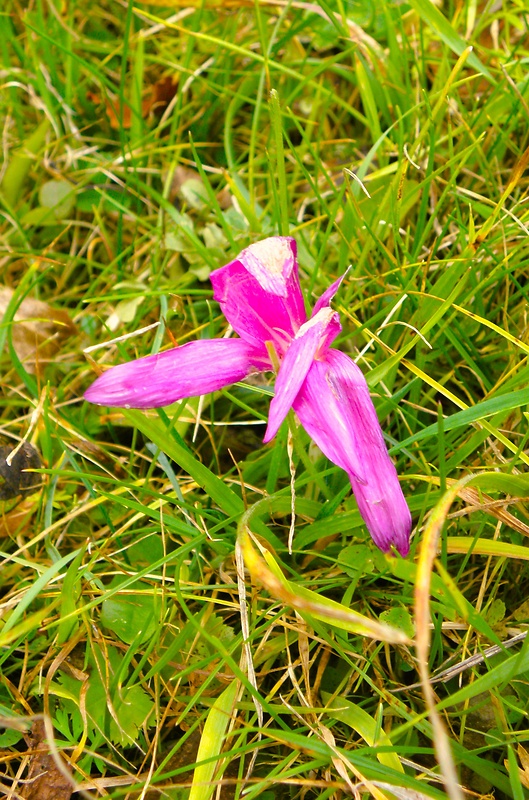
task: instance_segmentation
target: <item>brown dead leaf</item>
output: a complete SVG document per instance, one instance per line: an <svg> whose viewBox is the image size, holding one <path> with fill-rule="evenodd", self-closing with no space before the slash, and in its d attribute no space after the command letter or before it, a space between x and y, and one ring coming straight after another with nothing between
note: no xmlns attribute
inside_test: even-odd
<svg viewBox="0 0 529 800"><path fill-rule="evenodd" d="M529 788L529 753L520 744L518 747L518 756L519 756L521 765L520 776L521 781L525 788Z"/></svg>
<svg viewBox="0 0 529 800"><path fill-rule="evenodd" d="M518 769L518 773L521 784L525 787L529 789L529 753L520 744L518 747L518 756L521 765ZM504 765L508 771L510 767L508 760L504 759Z"/></svg>
<svg viewBox="0 0 529 800"><path fill-rule="evenodd" d="M171 183L169 190L169 199L172 204L181 196L182 187L189 181L200 180L199 173L194 169L181 165L177 165L173 173Z"/></svg>
<svg viewBox="0 0 529 800"><path fill-rule="evenodd" d="M146 118L150 115L160 117L176 94L178 76L165 76L150 86L142 100L142 118ZM87 92L87 99L97 105L104 103L110 126L113 130L126 129L131 128L132 112L131 106L125 101L121 109L118 97L108 97L103 98L97 92Z"/></svg>
<svg viewBox="0 0 529 800"><path fill-rule="evenodd" d="M226 210L233 205L233 196L228 186L224 186L218 193L216 197L219 204L222 210Z"/></svg>
<svg viewBox="0 0 529 800"><path fill-rule="evenodd" d="M462 515L477 510L482 510L489 514L510 527L526 536L529 536L529 526L516 518L509 512L503 508L506 502L512 502L512 500L507 501L503 500L496 500L484 493L479 491L473 487L464 487L459 493L460 497L471 505L453 515Z"/></svg>
<svg viewBox="0 0 529 800"><path fill-rule="evenodd" d="M525 621L529 616L529 600L525 600L522 604L515 609L513 613L513 616L516 621Z"/></svg>
<svg viewBox="0 0 529 800"><path fill-rule="evenodd" d="M77 332L76 327L65 310L54 308L45 302L28 297L22 301L16 313L12 327L12 341L16 354L28 372L34 374L46 363L50 362L60 349L62 341ZM13 289L9 287L0 285L0 319L4 316L6 309L13 296Z"/></svg>
<svg viewBox="0 0 529 800"><path fill-rule="evenodd" d="M106 108L106 114L109 120L110 126L114 130L122 128L126 129L130 128L131 122L131 110L129 105L123 104L121 111L121 126L120 123L120 110L119 101L114 98L108 98L103 99L101 95L95 92L87 92L86 98L95 105L105 104Z"/></svg>
<svg viewBox="0 0 529 800"><path fill-rule="evenodd" d="M177 87L177 76L167 76L157 81L151 88L149 97L144 100L143 112L146 117L150 112L160 116L175 96Z"/></svg>
<svg viewBox="0 0 529 800"><path fill-rule="evenodd" d="M19 793L25 800L70 800L74 787L73 780L68 778L58 766L54 758L50 753L49 747L46 741L46 732L43 720L39 719L34 723L27 741L30 751L29 770L26 780ZM68 769L65 762L63 762L63 771Z"/></svg>

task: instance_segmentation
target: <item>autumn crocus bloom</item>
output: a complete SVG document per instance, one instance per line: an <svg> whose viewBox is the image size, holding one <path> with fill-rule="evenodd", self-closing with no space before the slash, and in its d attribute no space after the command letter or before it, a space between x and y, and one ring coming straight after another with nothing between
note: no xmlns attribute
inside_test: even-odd
<svg viewBox="0 0 529 800"><path fill-rule="evenodd" d="M334 282L319 299L308 320L299 282L295 240L288 237L272 237L249 246L231 263L211 273L214 295L230 325L240 338L200 340L112 368L100 376L84 395L88 401L102 405L135 408L151 408L167 405L184 398L209 393L245 378L250 372L274 370L273 358L279 365L264 442L272 440L291 407L325 456L348 473L361 514L374 541L386 553L393 545L403 557L408 553L411 518L394 466L387 452L382 433L366 382L360 369L347 355L329 347L341 330L339 316L329 305L342 280Z"/></svg>

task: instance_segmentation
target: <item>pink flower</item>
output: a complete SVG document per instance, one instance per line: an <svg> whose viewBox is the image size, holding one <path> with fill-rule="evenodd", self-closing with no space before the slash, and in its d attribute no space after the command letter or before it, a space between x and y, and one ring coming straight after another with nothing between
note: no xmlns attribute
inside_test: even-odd
<svg viewBox="0 0 529 800"><path fill-rule="evenodd" d="M298 274L295 240L289 237L272 237L249 246L231 263L211 273L214 295L229 323L240 338L201 340L112 368L96 379L84 396L88 401L107 406L150 408L167 405L184 398L213 392L244 378L251 372L273 370L270 351L276 351L279 366L264 442L274 437L290 408L294 409L301 423L328 459L348 472L361 514L376 545L386 553L393 545L403 557L408 554L411 516L400 486L395 468L388 454L366 381L359 367L345 354L329 347L341 330L339 315L330 308L330 303L341 283L341 279L332 284L317 301L311 317L307 319Z"/></svg>

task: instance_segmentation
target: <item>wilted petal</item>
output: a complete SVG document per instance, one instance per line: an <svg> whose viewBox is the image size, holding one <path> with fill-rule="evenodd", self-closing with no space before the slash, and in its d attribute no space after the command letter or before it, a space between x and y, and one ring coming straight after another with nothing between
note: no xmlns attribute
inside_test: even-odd
<svg viewBox="0 0 529 800"><path fill-rule="evenodd" d="M254 243L240 253L238 259L242 264L258 282L265 291L279 296L286 297L289 289L288 282L292 273L296 268L297 245L294 238L275 236Z"/></svg>
<svg viewBox="0 0 529 800"><path fill-rule="evenodd" d="M328 458L348 472L361 514L375 543L385 553L393 544L402 556L408 554L411 516L400 486L395 468L387 452L380 426L365 379L360 369L347 355L336 350L329 350L323 361L315 361L293 404L294 409L303 426Z"/></svg>
<svg viewBox="0 0 529 800"><path fill-rule="evenodd" d="M260 346L267 341L273 341L280 355L284 352L289 342L306 319L303 297L299 283L295 241L288 237L271 237L247 248L231 263L211 273L210 278L214 288L214 298L220 303L222 311L235 331L249 343Z"/></svg>
<svg viewBox="0 0 529 800"><path fill-rule="evenodd" d="M98 377L85 394L85 399L99 405L136 408L153 408L167 405L184 398L213 392L242 379L253 369L270 369L266 354L256 349L241 339L210 339L190 342L179 347L113 367Z"/></svg>
<svg viewBox="0 0 529 800"><path fill-rule="evenodd" d="M288 348L281 364L275 384L275 393L270 406L268 425L264 438L265 443L269 441L274 437L292 405L309 371L316 356L320 351L324 352L341 330L339 315L328 308L324 308L316 316L312 318L302 326Z"/></svg>

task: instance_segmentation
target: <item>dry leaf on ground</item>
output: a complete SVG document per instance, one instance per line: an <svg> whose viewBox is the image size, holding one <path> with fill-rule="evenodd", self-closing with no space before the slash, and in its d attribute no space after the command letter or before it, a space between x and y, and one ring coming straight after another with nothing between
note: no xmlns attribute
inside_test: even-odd
<svg viewBox="0 0 529 800"><path fill-rule="evenodd" d="M142 100L141 116L146 119L150 114L160 117L176 94L178 76L166 76L155 83L150 87ZM87 98L96 105L105 104L107 117L111 128L115 130L131 128L132 120L132 108L126 101L120 109L119 97L103 97L95 92L87 92Z"/></svg>
<svg viewBox="0 0 529 800"><path fill-rule="evenodd" d="M12 327L12 338L13 346L18 357L23 364L27 372L34 374L46 363L52 360L59 350L62 341L77 332L76 327L65 310L55 308L44 302L28 297L22 301L16 313ZM3 317L12 298L14 289L0 285L0 319Z"/></svg>
<svg viewBox="0 0 529 800"><path fill-rule="evenodd" d="M30 752L29 771L24 784L18 794L26 800L70 800L73 790L73 781L67 778L59 768L46 743L46 735L45 726L43 720L37 720L32 727L28 742ZM63 769L67 769L65 762Z"/></svg>

